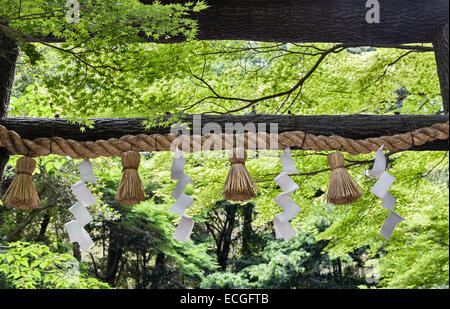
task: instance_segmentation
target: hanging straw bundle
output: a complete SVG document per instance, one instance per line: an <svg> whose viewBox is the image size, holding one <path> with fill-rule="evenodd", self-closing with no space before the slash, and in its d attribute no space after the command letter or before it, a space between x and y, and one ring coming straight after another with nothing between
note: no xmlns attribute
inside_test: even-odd
<svg viewBox="0 0 450 309"><path fill-rule="evenodd" d="M252 177L251 176L245 166L245 162L247 157L246 151L242 149L239 151L235 148L230 154L230 158L229 158L231 166L226 179L224 188L222 193L226 200L243 202L251 199L256 197L256 192L257 188ZM237 156L237 152L241 152L241 156Z"/></svg>
<svg viewBox="0 0 450 309"><path fill-rule="evenodd" d="M328 155L328 162L332 172L331 173L327 196L327 202L338 205L343 204L348 204L352 203L361 197L358 187L356 183L351 177L344 167L344 158L341 152L336 152Z"/></svg>
<svg viewBox="0 0 450 309"><path fill-rule="evenodd" d="M33 183L32 174L36 166L35 160L30 157L22 157L17 160L16 167L17 173L15 177L9 187L6 191L3 199L4 203L15 208L20 209L33 209L37 208L40 202L37 192Z"/></svg>
<svg viewBox="0 0 450 309"><path fill-rule="evenodd" d="M122 159L123 173L122 177L116 196L116 201L128 205L133 205L145 200L143 185L138 173L138 169L140 162L140 154L135 151L127 151L122 154L121 161Z"/></svg>

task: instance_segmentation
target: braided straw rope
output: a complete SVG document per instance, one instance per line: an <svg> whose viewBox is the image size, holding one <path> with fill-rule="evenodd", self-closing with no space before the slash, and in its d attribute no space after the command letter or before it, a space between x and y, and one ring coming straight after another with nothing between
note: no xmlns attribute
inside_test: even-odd
<svg viewBox="0 0 450 309"><path fill-rule="evenodd" d="M150 135L140 134L135 136L125 135L119 139L113 138L106 140L87 141L81 142L58 137L44 138L37 138L33 140L22 139L19 134L0 125L0 147L4 147L11 154L25 155L37 157L53 154L75 158L89 158L119 156L124 152L131 150L151 152L156 151L174 151L176 147L180 147L183 151L226 150L233 150L234 142L233 134L211 134L200 136L191 136L183 135L179 136L168 134L154 134ZM449 140L449 122L439 123L410 132L361 140L356 140L339 136L328 136L308 134L302 131L283 132L277 135L264 133L246 133L241 135L245 149L284 149L288 147L295 147L306 150L323 151L340 150L353 155L370 153L376 151L382 144L386 150L395 152L412 148L436 140Z"/></svg>

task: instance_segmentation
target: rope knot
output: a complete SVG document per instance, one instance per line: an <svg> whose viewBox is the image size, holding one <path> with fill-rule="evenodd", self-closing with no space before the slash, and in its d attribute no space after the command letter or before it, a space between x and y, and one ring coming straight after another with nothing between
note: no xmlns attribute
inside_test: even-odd
<svg viewBox="0 0 450 309"><path fill-rule="evenodd" d="M139 152L133 151L127 151L122 154L122 164L123 170L128 169L138 169L140 162L140 156Z"/></svg>
<svg viewBox="0 0 450 309"><path fill-rule="evenodd" d="M28 172L17 172L17 175L22 174L23 174L27 175L32 176L32 173Z"/></svg>
<svg viewBox="0 0 450 309"><path fill-rule="evenodd" d="M340 152L336 152L328 155L328 162L330 167L332 171L339 168L344 168L345 166L344 156Z"/></svg>
<svg viewBox="0 0 450 309"><path fill-rule="evenodd" d="M230 152L229 157L230 155L229 160L231 165L237 164L241 164L245 165L245 164L247 158L247 154L246 150L241 148L242 149L234 149L231 151Z"/></svg>
<svg viewBox="0 0 450 309"><path fill-rule="evenodd" d="M127 151L122 154L122 171L123 175L116 195L116 199L117 201L127 205L133 205L145 200L145 196L144 189L143 185L138 173L138 169L140 161L140 156L139 152L133 151Z"/></svg>

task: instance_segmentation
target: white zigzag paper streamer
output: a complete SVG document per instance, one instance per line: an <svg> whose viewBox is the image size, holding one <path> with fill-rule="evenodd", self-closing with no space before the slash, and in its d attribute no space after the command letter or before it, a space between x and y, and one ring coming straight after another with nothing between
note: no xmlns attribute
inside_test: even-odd
<svg viewBox="0 0 450 309"><path fill-rule="evenodd" d="M82 163L80 163L78 167L80 174L81 179L84 181L93 183L97 183L93 172L93 168L90 161L88 159L84 159Z"/></svg>
<svg viewBox="0 0 450 309"><path fill-rule="evenodd" d="M79 201L68 209L76 219L69 222L64 225L69 235L70 242L77 242L83 251L89 249L94 243L85 229L84 226L91 222L93 219L86 207L96 203L95 198L89 190L84 182L85 181L96 183L95 177L93 173L93 169L89 160L85 160L78 166L82 180L71 186L72 191Z"/></svg>
<svg viewBox="0 0 450 309"><path fill-rule="evenodd" d="M294 174L299 173L295 166L295 164L290 151L290 148L286 148L281 155L280 159L283 170L274 180L284 192L274 198L275 203L281 208L282 208L284 212L275 216L274 223L275 235L277 239L280 238L287 240L293 237L295 233L289 221L295 217L302 209L288 196L300 188L288 175L288 173Z"/></svg>
<svg viewBox="0 0 450 309"><path fill-rule="evenodd" d="M178 214L182 216L176 229L173 235L173 238L181 242L185 242L189 241L192 231L194 224L193 219L183 213L189 207L193 205L193 198L183 193L187 184L189 183L193 184L192 178L185 174L184 171L186 161L181 150L178 147L175 152L171 170L171 179L178 181L173 191L171 196L175 198L176 200L175 204L168 211Z"/></svg>
<svg viewBox="0 0 450 309"><path fill-rule="evenodd" d="M383 144L376 152L375 160L372 168L369 172L370 176L374 177L378 179L374 186L371 188L370 192L382 199L382 206L390 211L390 213L383 225L380 232L387 240L389 240L397 224L405 219L395 212L394 213L394 208L396 200L388 191L389 187L392 185L396 178L385 171L386 167L386 159L383 151L385 146Z"/></svg>

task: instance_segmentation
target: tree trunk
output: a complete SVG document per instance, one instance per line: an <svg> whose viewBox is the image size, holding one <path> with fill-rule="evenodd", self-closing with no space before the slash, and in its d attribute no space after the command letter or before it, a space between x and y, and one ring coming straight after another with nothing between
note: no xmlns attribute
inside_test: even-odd
<svg viewBox="0 0 450 309"><path fill-rule="evenodd" d="M275 123L278 127L278 133L300 130L311 134L328 136L333 135L338 135L348 138L361 139L409 132L422 127L430 126L436 123L448 122L448 117L444 115L344 115L334 116L328 115L308 116L286 115L270 115L261 114L257 115L201 115L201 124L193 119L198 119L200 115L184 115L181 120L186 123L194 123L194 125L189 125L189 129L196 134L207 123L216 123L224 133L226 125L240 123L244 125L254 124L259 132L259 124L265 125L265 131L270 132L270 125ZM94 129L85 128L84 132L80 131L81 126L72 124L63 119L33 118L7 118L0 120L0 124L11 130L15 131L24 139L34 139L40 137L47 137L58 136L62 138L82 141L115 138L121 138L124 134L137 135L142 133L149 134L165 134L170 133L171 127L157 127L146 130L142 125L144 118L101 118L94 119ZM448 141L437 141L410 149L413 150L448 150Z"/></svg>
<svg viewBox="0 0 450 309"><path fill-rule="evenodd" d="M45 213L42 220L39 234L36 240L39 242L43 242L45 240L45 236L47 229L48 226L50 222L51 217L50 216L48 213Z"/></svg>
<svg viewBox="0 0 450 309"><path fill-rule="evenodd" d="M77 261L81 262L81 251L80 247L78 243L74 243L73 245L72 252L73 255Z"/></svg>
<svg viewBox="0 0 450 309"><path fill-rule="evenodd" d="M252 254L252 246L251 248L252 243L251 243L253 232L252 226L253 216L253 210L254 206L252 203L248 203L244 205L242 210L243 214L243 223L242 238L242 242L241 253L243 257L250 257Z"/></svg>
<svg viewBox="0 0 450 309"><path fill-rule="evenodd" d="M221 270L224 271L226 270L228 264L228 260L231 247L232 239L232 235L236 218L237 210L237 204L231 204L227 203L224 208L225 208L225 213L226 217L222 232L220 236L220 246L217 247L217 260Z"/></svg>
<svg viewBox="0 0 450 309"><path fill-rule="evenodd" d="M151 287L152 289L156 289L161 288L160 284L164 278L164 272L166 259L166 255L161 252L157 254L155 261L155 265L153 270L152 273Z"/></svg>
<svg viewBox="0 0 450 309"><path fill-rule="evenodd" d="M443 103L444 113L448 115L449 111L449 23L447 22L442 31L435 40L433 44L435 51L435 55L437 68L440 84Z"/></svg>
<svg viewBox="0 0 450 309"><path fill-rule="evenodd" d="M122 256L123 250L120 244L120 235L117 235L118 231L114 229L114 226L110 226L109 242L107 260L106 274L104 280L113 287L117 281L116 276L119 268L119 264Z"/></svg>
<svg viewBox="0 0 450 309"><path fill-rule="evenodd" d="M337 258L337 271L339 279L342 279L342 266L341 259L339 258Z"/></svg>
<svg viewBox="0 0 450 309"><path fill-rule="evenodd" d="M155 270L159 272L162 272L164 270L165 264L165 254L160 252L160 253L157 254L155 262Z"/></svg>
<svg viewBox="0 0 450 309"><path fill-rule="evenodd" d="M16 65L18 54L18 47L15 41L14 41L0 32L0 119L8 116L8 110L12 86L13 85ZM2 148L0 148L0 186L3 179L3 172L6 165L9 159L9 154Z"/></svg>

